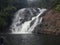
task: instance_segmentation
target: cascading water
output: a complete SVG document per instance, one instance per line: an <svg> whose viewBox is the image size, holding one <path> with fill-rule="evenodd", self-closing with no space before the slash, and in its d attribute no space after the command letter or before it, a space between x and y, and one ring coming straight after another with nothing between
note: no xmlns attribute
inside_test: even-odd
<svg viewBox="0 0 60 45"><path fill-rule="evenodd" d="M21 33L25 34L23 33L32 33L32 32L36 26L40 24L42 21L42 17L41 16L46 10L47 9L34 8L22 8L24 9L19 9L21 10L17 11L13 20L13 22L11 26L11 29L9 30L11 30L13 34L17 34Z"/></svg>

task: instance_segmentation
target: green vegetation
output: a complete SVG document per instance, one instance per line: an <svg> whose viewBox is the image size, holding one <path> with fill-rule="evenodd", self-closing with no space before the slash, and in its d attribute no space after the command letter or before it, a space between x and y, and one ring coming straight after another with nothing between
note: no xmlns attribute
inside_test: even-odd
<svg viewBox="0 0 60 45"><path fill-rule="evenodd" d="M56 11L60 12L60 4L58 4L55 8Z"/></svg>
<svg viewBox="0 0 60 45"><path fill-rule="evenodd" d="M55 3L56 1L56 5L54 6L54 10L58 12L60 12L60 0L56 0Z"/></svg>
<svg viewBox="0 0 60 45"><path fill-rule="evenodd" d="M13 17L13 13L16 11L16 7L10 4L11 2L11 0L7 0L3 1L5 0L0 0L0 32L3 32L5 30L6 32L5 28L6 30L7 26L8 28L11 23L11 18Z"/></svg>

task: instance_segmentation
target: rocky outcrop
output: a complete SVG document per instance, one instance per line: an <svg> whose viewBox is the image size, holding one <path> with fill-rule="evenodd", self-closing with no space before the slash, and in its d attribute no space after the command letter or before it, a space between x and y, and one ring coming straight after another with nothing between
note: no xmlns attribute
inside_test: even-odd
<svg viewBox="0 0 60 45"><path fill-rule="evenodd" d="M44 17L44 29L43 33L48 34L52 34L56 35L60 34L60 13L52 10L51 10L49 11L48 11Z"/></svg>

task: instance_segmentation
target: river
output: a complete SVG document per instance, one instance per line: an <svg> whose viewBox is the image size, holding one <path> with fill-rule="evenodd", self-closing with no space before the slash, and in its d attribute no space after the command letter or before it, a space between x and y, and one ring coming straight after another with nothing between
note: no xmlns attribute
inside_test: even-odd
<svg viewBox="0 0 60 45"><path fill-rule="evenodd" d="M58 36L54 36L52 35L53 36L49 35L36 34L2 34L4 35L0 35L2 38L3 36L4 42L4 44L7 45L59 45L60 43L60 37Z"/></svg>

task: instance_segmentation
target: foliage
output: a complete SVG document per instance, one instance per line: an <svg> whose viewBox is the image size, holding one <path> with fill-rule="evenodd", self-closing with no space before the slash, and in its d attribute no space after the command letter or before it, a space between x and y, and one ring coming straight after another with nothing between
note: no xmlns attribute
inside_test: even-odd
<svg viewBox="0 0 60 45"><path fill-rule="evenodd" d="M55 4L56 3L54 7L54 10L58 12L60 12L60 0L55 0Z"/></svg>
<svg viewBox="0 0 60 45"><path fill-rule="evenodd" d="M60 12L60 4L58 4L55 8L56 11Z"/></svg>
<svg viewBox="0 0 60 45"><path fill-rule="evenodd" d="M0 32L3 32L4 30L7 31L5 30L11 23L11 18L13 17L13 13L18 9L16 7L10 4L11 2L11 0L7 0L3 1L5 0L0 0Z"/></svg>

